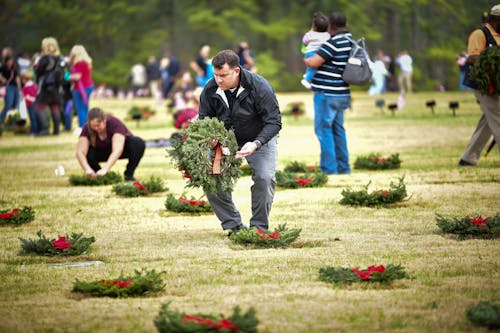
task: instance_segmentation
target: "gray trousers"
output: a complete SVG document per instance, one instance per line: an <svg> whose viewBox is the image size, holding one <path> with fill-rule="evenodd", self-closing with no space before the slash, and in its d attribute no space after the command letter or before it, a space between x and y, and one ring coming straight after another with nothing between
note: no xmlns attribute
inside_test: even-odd
<svg viewBox="0 0 500 333"><path fill-rule="evenodd" d="M252 179L253 183L251 190L252 216L250 220L250 227L256 227L266 230L269 228L269 216L274 196L276 184L275 174L277 169L278 160L277 151L277 138L276 136L251 155L246 157L247 162L253 171ZM244 226L240 213L235 206L232 197L231 193L205 193L210 204L215 214L221 223L223 230Z"/></svg>
<svg viewBox="0 0 500 333"><path fill-rule="evenodd" d="M482 113L478 124L470 140L466 149L461 158L462 160L475 165L479 159L482 151L488 142L493 133L497 146L500 152L500 96L498 95L491 96L485 95L475 90L475 95L478 100L479 101Z"/></svg>

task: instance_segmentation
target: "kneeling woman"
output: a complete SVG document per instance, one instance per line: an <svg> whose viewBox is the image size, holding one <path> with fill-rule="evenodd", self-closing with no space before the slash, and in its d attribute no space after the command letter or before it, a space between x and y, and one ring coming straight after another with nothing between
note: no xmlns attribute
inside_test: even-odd
<svg viewBox="0 0 500 333"><path fill-rule="evenodd" d="M125 170L124 175L126 181L135 181L134 173L144 153L145 147L144 141L130 132L121 120L111 115L106 115L100 108L93 108L88 113L88 120L83 127L78 142L76 155L81 166L89 178L94 179L98 176L103 176L110 170L118 159L128 159L128 163ZM106 162L101 169L99 162Z"/></svg>

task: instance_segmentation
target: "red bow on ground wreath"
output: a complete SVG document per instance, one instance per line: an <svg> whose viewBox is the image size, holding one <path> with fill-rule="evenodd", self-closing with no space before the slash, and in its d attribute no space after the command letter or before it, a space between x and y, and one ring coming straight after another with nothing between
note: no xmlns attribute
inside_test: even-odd
<svg viewBox="0 0 500 333"><path fill-rule="evenodd" d="M146 189L147 188L138 181L134 181L133 183L133 187L134 185L137 189L141 191L145 191Z"/></svg>
<svg viewBox="0 0 500 333"><path fill-rule="evenodd" d="M191 200L187 199L184 197L180 197L178 200L179 202L186 203L192 206L204 205L206 202L207 201L201 200Z"/></svg>
<svg viewBox="0 0 500 333"><path fill-rule="evenodd" d="M11 212L7 213L0 214L0 219L9 219L18 214L19 212L18 208L13 208Z"/></svg>
<svg viewBox="0 0 500 333"><path fill-rule="evenodd" d="M366 270L360 270L357 268L353 268L352 271L357 274L360 278L362 280L369 280L371 276L371 274L375 272L379 272L381 273L385 272L385 268L383 265L377 266L371 265L373 266L369 266Z"/></svg>
<svg viewBox="0 0 500 333"><path fill-rule="evenodd" d="M52 242L52 244L54 247L54 248L65 251L69 249L73 243L73 241L66 241L66 237L65 236L61 236L60 238Z"/></svg>
<svg viewBox="0 0 500 333"><path fill-rule="evenodd" d="M479 216L471 218L468 216L467 215L467 219L470 219L471 223L474 224L479 227L486 226L487 223L489 219L489 217L488 217L483 218L480 214Z"/></svg>
<svg viewBox="0 0 500 333"><path fill-rule="evenodd" d="M235 332L239 331L238 330L238 325L234 324L229 320L225 318L222 318L218 321L206 318L188 315L189 314L185 314L182 321L184 323L192 322L193 323L204 325L208 327L213 327L218 330L229 330Z"/></svg>
<svg viewBox="0 0 500 333"><path fill-rule="evenodd" d="M297 183L302 186L305 186L311 183L312 182L312 178L304 178L306 179L300 178L299 177L294 179L296 183Z"/></svg>
<svg viewBox="0 0 500 333"><path fill-rule="evenodd" d="M106 281L108 280L101 280L102 283L108 286L118 285L117 286L122 289L125 288L127 288L132 282L132 281L129 277L129 279L124 281L120 280Z"/></svg>
<svg viewBox="0 0 500 333"><path fill-rule="evenodd" d="M260 237L260 238L267 239L277 239L280 235L280 233L279 232L275 232L271 234L267 234L260 229L257 228L257 232L259 233Z"/></svg>

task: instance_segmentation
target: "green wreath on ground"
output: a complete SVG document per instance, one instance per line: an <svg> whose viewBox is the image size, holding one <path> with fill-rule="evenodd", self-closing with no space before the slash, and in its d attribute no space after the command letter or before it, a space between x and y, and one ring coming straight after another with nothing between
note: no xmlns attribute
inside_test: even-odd
<svg viewBox="0 0 500 333"><path fill-rule="evenodd" d="M33 208L29 206L25 206L21 208L14 208L10 210L0 210L0 225L8 225L6 224L18 225L28 223L34 220L35 216L35 212Z"/></svg>
<svg viewBox="0 0 500 333"><path fill-rule="evenodd" d="M500 329L500 305L490 302L484 301L476 305L471 306L467 309L466 314L467 319L477 326L481 326L486 327L490 329Z"/></svg>
<svg viewBox="0 0 500 333"><path fill-rule="evenodd" d="M328 176L321 172L316 172L296 173L281 171L277 171L276 176L277 186L285 188L292 188L292 189L304 187L320 187L324 185L328 182Z"/></svg>
<svg viewBox="0 0 500 333"><path fill-rule="evenodd" d="M175 198L173 194L168 194L166 199L165 206L168 211L178 212L197 213L211 212L212 209L209 203L205 200L195 198L191 195L191 199L187 199L183 193L179 198Z"/></svg>
<svg viewBox="0 0 500 333"><path fill-rule="evenodd" d="M141 271L135 270L135 274L130 276L124 276L122 272L117 278L111 279L102 279L88 282L77 280L74 282L72 291L98 297L117 297L142 296L148 295L150 293L158 292L164 290L165 286L162 278L163 272L156 272L154 269L150 271Z"/></svg>
<svg viewBox="0 0 500 333"><path fill-rule="evenodd" d="M174 139L168 153L177 166L184 174L189 176L188 180L187 187L201 187L206 192L212 193L217 192L232 192L234 184L240 176L240 172L239 168L243 159L236 158L235 154L238 149L236 138L232 130L226 130L223 123L215 118L205 118L191 122L188 128L181 130L179 139Z"/></svg>
<svg viewBox="0 0 500 333"><path fill-rule="evenodd" d="M321 281L335 284L351 284L357 282L377 282L383 284L391 283L393 280L407 278L408 276L403 267L399 265L389 264L387 266L381 265L377 266L373 265L361 270L357 268L351 268L327 266L319 269L319 278Z"/></svg>
<svg viewBox="0 0 500 333"><path fill-rule="evenodd" d="M285 224L284 225L280 225L272 232L262 230L258 228L242 229L232 234L229 238L232 241L237 244L262 248L284 248L290 246L300 235L302 229L288 229Z"/></svg>
<svg viewBox="0 0 500 333"><path fill-rule="evenodd" d="M316 165L309 165L304 162L296 161L292 161L288 163L284 167L283 171L285 172L296 173L306 173L317 172L321 172L318 166Z"/></svg>
<svg viewBox="0 0 500 333"><path fill-rule="evenodd" d="M483 217L483 215L459 217L446 217L436 213L436 221L437 225L443 232L457 235L461 240L469 237L476 238L498 238L500 235L500 213L496 213L496 215Z"/></svg>
<svg viewBox="0 0 500 333"><path fill-rule="evenodd" d="M252 307L247 311L243 313L238 306L233 308L233 312L230 316L226 317L221 314L216 316L209 314L196 314L192 315L169 309L170 302L162 304L159 314L153 321L159 333L165 333L174 332L178 333L203 332L234 332L257 333L258 320L255 315L255 311Z"/></svg>
<svg viewBox="0 0 500 333"><path fill-rule="evenodd" d="M399 154L393 154L388 157L382 157L382 155L378 153L373 153L371 154L357 157L357 158L354 164L354 169L382 170L389 169L396 169L400 168L401 162L399 158Z"/></svg>
<svg viewBox="0 0 500 333"><path fill-rule="evenodd" d="M404 177L401 177L398 184L391 182L389 190L382 189L373 191L369 193L368 188L371 182L371 180L362 190L354 191L351 188L342 190L341 194L343 196L339 203L344 205L363 206L367 206L369 207L374 206L378 207L383 206L387 206L405 200L407 197L406 187L404 183Z"/></svg>
<svg viewBox="0 0 500 333"><path fill-rule="evenodd" d="M85 253L89 248L91 244L95 242L95 237L83 237L81 233L72 233L71 237L67 236L61 236L57 239L49 239L44 236L40 229L37 233L39 239L36 240L30 239L19 238L21 242L21 254L35 254L45 256L76 256Z"/></svg>
<svg viewBox="0 0 500 333"><path fill-rule="evenodd" d="M500 95L500 46L495 46L493 47L489 47L480 54L475 64L470 69L470 75L477 82L478 86L477 90L486 95Z"/></svg>
<svg viewBox="0 0 500 333"><path fill-rule="evenodd" d="M130 197L147 196L153 193L163 192L169 189L164 186L163 181L159 177L151 176L150 180L143 182L135 181L131 183L129 182L124 183L120 183L113 185L112 190L116 194L121 196Z"/></svg>
<svg viewBox="0 0 500 333"><path fill-rule="evenodd" d="M94 179L90 179L87 175L70 175L69 180L70 184L74 186L95 186L115 184L123 181L122 177L118 172L111 171L102 176L99 176Z"/></svg>

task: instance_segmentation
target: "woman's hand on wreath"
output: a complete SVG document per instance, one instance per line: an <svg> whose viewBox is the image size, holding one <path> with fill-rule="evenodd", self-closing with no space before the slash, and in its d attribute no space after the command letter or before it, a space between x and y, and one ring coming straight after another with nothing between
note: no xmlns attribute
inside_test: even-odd
<svg viewBox="0 0 500 333"><path fill-rule="evenodd" d="M257 149L257 144L253 142L248 142L238 151L237 151L235 156L236 158L240 158L248 156L254 153Z"/></svg>
<svg viewBox="0 0 500 333"><path fill-rule="evenodd" d="M85 171L85 172L88 178L92 179L93 180L95 179L97 175L96 174L94 170L90 168Z"/></svg>
<svg viewBox="0 0 500 333"><path fill-rule="evenodd" d="M97 177L98 176L103 176L107 174L107 170L104 168L99 170L96 172Z"/></svg>

